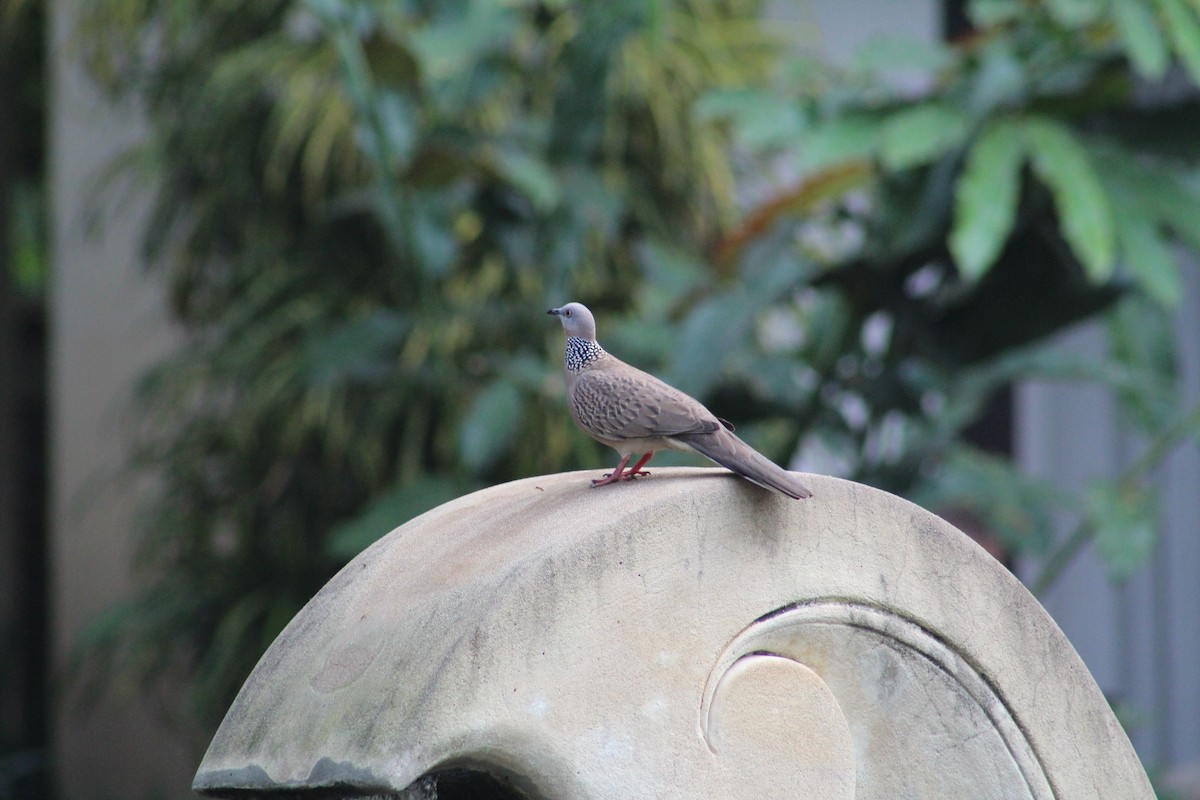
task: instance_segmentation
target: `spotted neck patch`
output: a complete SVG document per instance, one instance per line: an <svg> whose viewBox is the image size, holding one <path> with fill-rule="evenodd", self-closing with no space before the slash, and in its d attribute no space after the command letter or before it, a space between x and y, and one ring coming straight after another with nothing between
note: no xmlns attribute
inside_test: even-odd
<svg viewBox="0 0 1200 800"><path fill-rule="evenodd" d="M596 360L606 352L597 342L569 335L566 340L565 361L566 370L571 373L576 373L583 369Z"/></svg>

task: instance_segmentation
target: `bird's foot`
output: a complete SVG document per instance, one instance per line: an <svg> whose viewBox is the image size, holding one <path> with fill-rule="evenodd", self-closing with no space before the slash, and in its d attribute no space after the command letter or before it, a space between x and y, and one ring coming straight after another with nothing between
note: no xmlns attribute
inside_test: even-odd
<svg viewBox="0 0 1200 800"><path fill-rule="evenodd" d="M602 479L593 479L591 483L593 487L601 486L635 479L635 478L649 475L650 473L644 470L636 471L628 470L620 473L605 473Z"/></svg>
<svg viewBox="0 0 1200 800"><path fill-rule="evenodd" d="M629 455L623 456L613 472L604 474L603 479L594 479L591 486L595 487L630 480L651 474L649 472L640 468L653 456L653 451L646 453L631 469L625 469L630 459Z"/></svg>

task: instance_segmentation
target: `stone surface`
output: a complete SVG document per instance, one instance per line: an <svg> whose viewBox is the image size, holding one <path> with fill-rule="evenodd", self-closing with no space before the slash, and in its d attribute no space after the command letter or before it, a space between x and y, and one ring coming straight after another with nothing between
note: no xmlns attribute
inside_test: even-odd
<svg viewBox="0 0 1200 800"><path fill-rule="evenodd" d="M286 628L247 681L200 766L194 787L209 794L314 786L397 792L433 770L464 767L487 770L534 798L720 797L925 798L1152 798L1145 774L1096 685L1053 622L1014 578L957 529L901 499L850 482L805 475L816 497L801 503L774 495L720 470L658 469L650 479L591 490L592 472L533 478L487 489L447 504L393 531L343 569Z"/></svg>

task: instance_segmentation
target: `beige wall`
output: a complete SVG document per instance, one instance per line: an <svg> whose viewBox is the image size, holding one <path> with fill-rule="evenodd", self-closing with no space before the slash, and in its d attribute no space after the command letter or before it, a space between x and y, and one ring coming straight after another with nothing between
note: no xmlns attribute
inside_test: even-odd
<svg viewBox="0 0 1200 800"><path fill-rule="evenodd" d="M129 594L131 587L132 520L137 500L119 474L126 452L127 412L132 381L165 347L170 338L162 316L159 290L144 274L137 252L146 198L125 189L99 196L95 190L97 174L141 133L128 109L115 110L105 105L84 78L67 44L78 2L52 2L50 125L53 283L50 306L51 416L51 527L52 635L55 665L59 673L80 630L98 612ZM194 761L155 721L144 699L109 702L85 717L75 713L58 680L52 757L61 795L76 800L103 798L189 797Z"/></svg>

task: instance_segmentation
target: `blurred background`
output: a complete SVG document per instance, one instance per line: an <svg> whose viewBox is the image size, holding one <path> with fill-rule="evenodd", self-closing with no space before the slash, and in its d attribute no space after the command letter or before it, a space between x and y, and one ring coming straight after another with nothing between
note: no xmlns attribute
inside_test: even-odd
<svg viewBox="0 0 1200 800"><path fill-rule="evenodd" d="M544 309L574 299L592 306L608 349L699 397L777 462L866 482L915 500L966 530L1024 581L1060 623L1117 711L1164 798L1200 795L1200 652L1200 4L1191 0L771 0L407 0L0 0L0 798L180 798L230 699L276 633L336 570L372 541L422 511L475 488L549 471L609 466L612 455L574 430L563 405L560 332Z"/></svg>

